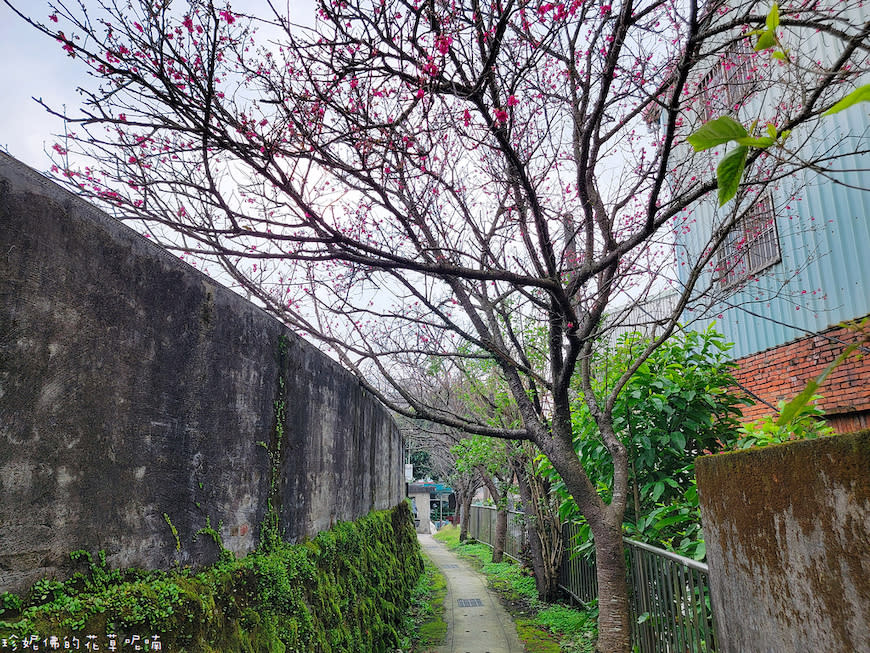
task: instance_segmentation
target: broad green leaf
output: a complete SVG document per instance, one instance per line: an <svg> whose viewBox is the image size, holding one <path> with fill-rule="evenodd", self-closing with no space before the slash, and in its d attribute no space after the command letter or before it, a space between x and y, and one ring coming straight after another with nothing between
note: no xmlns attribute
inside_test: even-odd
<svg viewBox="0 0 870 653"><path fill-rule="evenodd" d="M774 30L778 27L779 23L779 9L777 3L773 3L772 7L766 18L766 26L768 30Z"/></svg>
<svg viewBox="0 0 870 653"><path fill-rule="evenodd" d="M784 61L788 59L787 55L787 51L775 51L772 53L772 57L778 60L780 60Z"/></svg>
<svg viewBox="0 0 870 653"><path fill-rule="evenodd" d="M665 487L664 483L661 481L657 481L654 486L651 497L653 501L657 501L662 495L664 493Z"/></svg>
<svg viewBox="0 0 870 653"><path fill-rule="evenodd" d="M777 131L776 127L773 123L769 123L766 125L766 129L768 134L772 139L776 139Z"/></svg>
<svg viewBox="0 0 870 653"><path fill-rule="evenodd" d="M785 406L776 422L776 426L782 426L786 425L799 413L801 408L809 402L820 384L814 379L809 381L804 390L800 393Z"/></svg>
<svg viewBox="0 0 870 653"><path fill-rule="evenodd" d="M825 116L835 114L863 101L870 101L870 83L854 90L843 98L821 115Z"/></svg>
<svg viewBox="0 0 870 653"><path fill-rule="evenodd" d="M775 35L771 30L767 30L760 36L757 43L754 48L756 52L765 50L775 46L776 44L776 39Z"/></svg>
<svg viewBox="0 0 870 653"><path fill-rule="evenodd" d="M688 137L687 141L691 144L696 151L701 151L706 150L729 141L748 136L746 129L739 122L728 116L722 116L704 124L698 130Z"/></svg>
<svg viewBox="0 0 870 653"><path fill-rule="evenodd" d="M656 522L655 526L656 530L660 530L666 527L686 521L685 515L679 514L662 519Z"/></svg>
<svg viewBox="0 0 870 653"><path fill-rule="evenodd" d="M770 137L752 137L749 136L741 138L735 140L740 145L745 145L755 147L761 149L766 149L775 143L775 139Z"/></svg>
<svg viewBox="0 0 870 653"><path fill-rule="evenodd" d="M744 145L740 145L728 153L722 160L717 168L717 179L719 207L732 199L736 194L744 171L746 159L748 151L748 147Z"/></svg>

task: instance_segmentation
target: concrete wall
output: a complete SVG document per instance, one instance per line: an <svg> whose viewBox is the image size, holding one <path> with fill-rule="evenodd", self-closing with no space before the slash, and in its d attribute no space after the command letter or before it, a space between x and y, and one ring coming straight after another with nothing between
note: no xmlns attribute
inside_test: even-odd
<svg viewBox="0 0 870 653"><path fill-rule="evenodd" d="M111 564L159 567L210 562L218 551L208 537L194 535L209 519L229 549L242 554L256 545L270 494L290 541L399 502L404 491L400 435L386 410L349 374L267 314L131 230L7 156L0 153L0 590L19 590L39 576L67 574L69 551L105 549ZM276 435L276 404L287 407L280 447Z"/></svg>
<svg viewBox="0 0 870 653"><path fill-rule="evenodd" d="M718 626L719 650L723 653L804 653L811 651L870 653L870 430L859 433L785 444L762 449L698 458L696 470L711 582L713 607Z"/></svg>

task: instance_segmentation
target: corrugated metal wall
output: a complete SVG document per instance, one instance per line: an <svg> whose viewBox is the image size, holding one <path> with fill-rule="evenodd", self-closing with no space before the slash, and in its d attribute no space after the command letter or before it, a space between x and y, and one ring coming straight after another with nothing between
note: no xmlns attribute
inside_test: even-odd
<svg viewBox="0 0 870 653"><path fill-rule="evenodd" d="M735 345L733 356L737 358L770 348L843 321L870 314L870 192L860 189L870 187L870 155L854 156L855 152L870 147L870 122L866 102L824 120L821 126L801 147L799 154L832 154L831 178L809 171L798 173L772 190L776 213L782 261L705 311L688 311L683 319L700 329L713 321ZM695 209L693 229L677 236L691 258L705 247L714 226L721 218L711 201ZM682 282L685 278L685 266L677 265ZM793 147L800 142L800 134L792 135ZM838 161L835 155L854 155Z"/></svg>

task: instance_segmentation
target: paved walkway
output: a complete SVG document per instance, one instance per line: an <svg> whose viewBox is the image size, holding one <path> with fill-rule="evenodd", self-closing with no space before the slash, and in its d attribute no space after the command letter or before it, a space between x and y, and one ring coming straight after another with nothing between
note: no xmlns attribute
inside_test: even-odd
<svg viewBox="0 0 870 653"><path fill-rule="evenodd" d="M467 563L448 550L445 545L435 540L429 535L418 535L422 549L445 576L447 583L447 594L445 598L445 620L447 624L447 634L445 644L433 650L437 653L521 653L525 650L519 640L513 620L499 602L498 598L487 589L485 578Z"/></svg>

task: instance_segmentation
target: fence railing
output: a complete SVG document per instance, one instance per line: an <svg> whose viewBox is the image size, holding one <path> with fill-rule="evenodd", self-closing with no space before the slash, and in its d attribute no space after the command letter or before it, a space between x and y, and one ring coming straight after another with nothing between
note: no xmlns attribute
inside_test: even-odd
<svg viewBox="0 0 870 653"><path fill-rule="evenodd" d="M579 525L574 522L565 522L562 528L562 536L565 550L560 568L559 586L577 601L585 604L597 598L598 591L594 551L587 556L578 556L572 555L576 545L576 540L579 533Z"/></svg>
<svg viewBox="0 0 870 653"><path fill-rule="evenodd" d="M710 601L708 570L707 565L643 543L625 539L631 604L632 644L642 653L712 653L716 652L715 629ZM565 553L560 570L560 587L579 602L588 603L598 596L594 556L572 556L578 531L578 524L566 523L563 527ZM491 546L495 532L496 509L488 506L472 506L469 518L469 535ZM516 560L521 559L526 548L527 536L524 513L509 510L505 554Z"/></svg>
<svg viewBox="0 0 870 653"><path fill-rule="evenodd" d="M495 508L486 506L472 506L469 523L469 532L473 538L492 547L496 528L497 512ZM521 563L521 555L527 541L527 535L525 529L525 516L522 512L510 510L508 514L506 537L504 549L505 555Z"/></svg>

